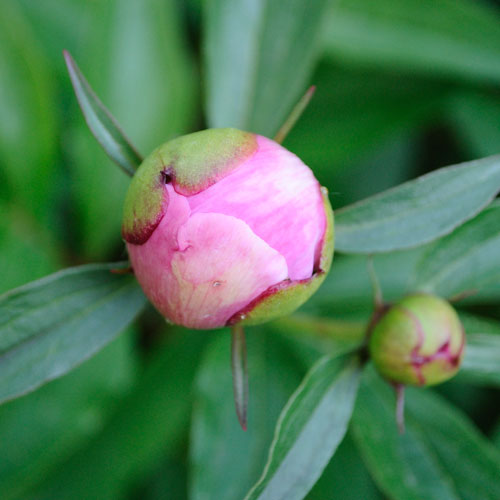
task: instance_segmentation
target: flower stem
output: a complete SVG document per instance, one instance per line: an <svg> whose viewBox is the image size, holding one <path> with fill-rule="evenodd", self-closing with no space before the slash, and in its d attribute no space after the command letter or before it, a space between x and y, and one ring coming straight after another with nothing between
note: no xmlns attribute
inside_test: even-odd
<svg viewBox="0 0 500 500"><path fill-rule="evenodd" d="M243 430L247 429L248 388L247 354L244 330L242 326L238 325L231 326L231 362L233 382L233 389L236 411L239 422Z"/></svg>
<svg viewBox="0 0 500 500"><path fill-rule="evenodd" d="M314 94L316 88L314 85L308 88L308 89L299 101L292 110L290 114L285 121L273 139L280 144L281 144L300 117L306 108Z"/></svg>

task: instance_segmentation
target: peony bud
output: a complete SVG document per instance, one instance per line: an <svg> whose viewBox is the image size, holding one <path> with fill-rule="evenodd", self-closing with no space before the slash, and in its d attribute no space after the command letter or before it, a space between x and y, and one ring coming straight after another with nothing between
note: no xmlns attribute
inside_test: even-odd
<svg viewBox="0 0 500 500"><path fill-rule="evenodd" d="M159 147L144 161L135 174L126 197L122 230L134 272L145 293L162 315L171 322L193 328L208 329L242 322L255 324L289 313L303 303L319 287L330 267L333 253L333 215L327 197L309 168L297 157L270 139L233 129L211 129L174 139Z"/></svg>
<svg viewBox="0 0 500 500"><path fill-rule="evenodd" d="M435 296L424 294L414 294L406 297L391 306L376 324L372 331L369 343L370 354L377 369L386 378L392 382L422 386L438 384L452 377L458 370L464 353L465 337L462 325L455 311L448 302Z"/></svg>

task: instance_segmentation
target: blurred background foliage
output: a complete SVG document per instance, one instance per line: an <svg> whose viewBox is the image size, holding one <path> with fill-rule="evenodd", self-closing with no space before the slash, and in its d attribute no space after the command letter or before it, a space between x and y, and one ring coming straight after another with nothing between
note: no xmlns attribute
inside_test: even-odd
<svg viewBox="0 0 500 500"><path fill-rule="evenodd" d="M87 129L76 102L61 53L68 48L97 93L144 155L169 138L210 126L233 126L272 136L308 85L317 85L316 96L284 144L312 167L321 183L328 187L335 209L439 167L500 152L500 2L481 0L290 0L279 2L260 0L2 0L0 23L0 286L2 292L67 266L88 262L122 260L126 257L120 234L121 208L129 180L105 155ZM261 472L279 412L317 354L300 333L291 336L296 345L282 342L283 324L249 330L249 357L251 388L250 430L242 434L234 417L229 366L229 337L212 332L189 332L167 327L150 308L137 324L76 370L28 395L0 407L0 490L2 499L144 498L149 499L215 498L206 492L218 491L217 499L241 498ZM329 280L303 311L356 324L366 319L371 309L371 291L364 258L337 256ZM369 475L349 434L308 499L374 499L382 497ZM459 378L440 387L438 391L456 403L500 444L498 388L469 386ZM374 261L388 300L405 292L422 249L379 256ZM466 302L468 309L500 320L500 287L492 286Z"/></svg>

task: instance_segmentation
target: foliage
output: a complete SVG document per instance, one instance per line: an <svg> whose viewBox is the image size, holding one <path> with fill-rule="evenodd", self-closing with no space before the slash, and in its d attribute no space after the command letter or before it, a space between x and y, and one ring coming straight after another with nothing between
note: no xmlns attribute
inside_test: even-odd
<svg viewBox="0 0 500 500"><path fill-rule="evenodd" d="M0 433L1 439L0 490L4 499L269 499L500 499L498 475L500 470L500 221L500 137L500 3L486 0L281 0L146 0L142 1L3 0L0 22L0 275ZM238 428L231 386L229 332L194 332L166 325L148 305L133 276L127 274L120 225L123 200L130 178L111 163L89 132L76 103L62 53L67 48L82 70L70 63L71 74L91 128L109 155L131 174L143 154L172 137L210 126L233 126L273 137L310 83L317 86L316 95L283 144L306 162L329 191L336 214L336 254L331 273L315 296L295 315L247 331L250 397L247 432ZM428 291L456 301L468 337L465 358L458 377L434 389L411 389L406 394L406 434L398 434L394 416L395 396L363 356L364 335L372 310L372 289L366 263L371 257L385 300L396 300L408 292ZM105 110L84 82L82 73L109 111ZM117 122L137 148L126 142Z"/></svg>

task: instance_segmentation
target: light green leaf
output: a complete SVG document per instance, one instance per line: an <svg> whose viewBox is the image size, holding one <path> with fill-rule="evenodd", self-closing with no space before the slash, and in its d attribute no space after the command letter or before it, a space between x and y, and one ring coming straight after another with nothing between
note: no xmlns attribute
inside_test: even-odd
<svg viewBox="0 0 500 500"><path fill-rule="evenodd" d="M142 161L142 158L123 132L117 122L95 94L69 53L65 50L64 54L69 74L73 85L75 93L88 126L96 139L111 159L129 175L132 177L135 171Z"/></svg>
<svg viewBox="0 0 500 500"><path fill-rule="evenodd" d="M432 447L443 467L451 478L462 500L497 500L500 496L500 483L499 479L500 463L500 453L475 427L464 414L448 403L442 398L432 392L413 389L408 391L407 398L407 404L408 414L417 422L428 444Z"/></svg>
<svg viewBox="0 0 500 500"><path fill-rule="evenodd" d="M434 293L447 297L453 296L462 292L479 290L483 284L500 283L500 203L495 201L477 216L450 234L431 245L423 255L420 262L415 271L414 287L420 290Z"/></svg>
<svg viewBox="0 0 500 500"><path fill-rule="evenodd" d="M273 1L269 0L212 0L205 3L205 70L207 81L206 102L209 126L214 127L235 127L272 137L278 130L288 114L305 90L318 55L320 31L327 4L327 0L314 0L307 2L296 0Z"/></svg>
<svg viewBox="0 0 500 500"><path fill-rule="evenodd" d="M259 477L266 459L278 417L287 400L299 384L304 370L291 356L286 344L273 333L267 333L263 328L248 328L246 332L249 378L248 426L246 431L242 430L237 420L231 380L230 357L230 335L228 331L220 332L206 351L197 375L191 431L190 448L190 500L210 499L225 500L241 499Z"/></svg>
<svg viewBox="0 0 500 500"><path fill-rule="evenodd" d="M385 252L414 247L427 243L449 233L458 226L474 216L491 201L500 189L500 155L440 169L357 203L336 211L336 250L348 253L370 253Z"/></svg>
<svg viewBox="0 0 500 500"><path fill-rule="evenodd" d="M245 498L249 500L276 500L280 499L287 500L302 499L316 482L344 436L351 416L358 386L360 371L359 362L356 357L330 358L325 356L311 370L286 405L277 424L274 440L270 450L268 461L260 479Z"/></svg>
<svg viewBox="0 0 500 500"><path fill-rule="evenodd" d="M325 31L325 48L332 58L361 64L382 66L410 72L453 77L491 83L500 81L500 27L498 10L484 2L469 0L401 0L397 2L390 0L338 0L332 9Z"/></svg>
<svg viewBox="0 0 500 500"><path fill-rule="evenodd" d="M461 319L466 333L467 340L464 358L458 374L457 380L469 381L481 384L500 386L500 322L494 320L468 315L461 315Z"/></svg>
<svg viewBox="0 0 500 500"><path fill-rule="evenodd" d="M398 433L395 417L395 398L391 393L390 387L370 370L361 385L353 417L353 430L358 447L373 478L384 493L392 500L459 500L460 498L450 478L441 467L437 457L424 439L424 433L406 417L406 431L402 436Z"/></svg>
<svg viewBox="0 0 500 500"><path fill-rule="evenodd" d="M119 264L98 264L67 269L11 291L0 297L0 381L0 401L15 398L67 372L102 348L125 328L145 305L146 300L134 277L129 275L112 274L111 269L124 266Z"/></svg>

